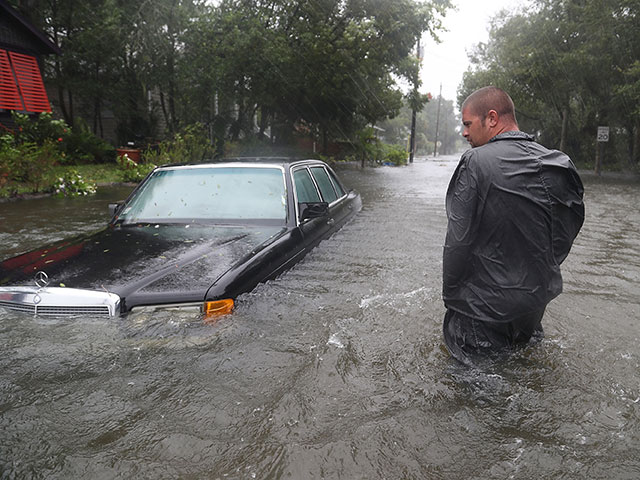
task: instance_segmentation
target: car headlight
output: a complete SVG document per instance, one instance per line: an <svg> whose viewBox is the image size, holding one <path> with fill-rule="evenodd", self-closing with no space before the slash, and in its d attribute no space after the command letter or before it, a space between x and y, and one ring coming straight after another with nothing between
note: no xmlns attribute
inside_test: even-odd
<svg viewBox="0 0 640 480"><path fill-rule="evenodd" d="M168 304L137 306L132 308L132 312L172 311L172 310L184 312L187 311L192 311L195 313L203 313L205 318L206 319L210 319L231 313L234 307L234 299L222 299L220 300L209 301L202 303Z"/></svg>

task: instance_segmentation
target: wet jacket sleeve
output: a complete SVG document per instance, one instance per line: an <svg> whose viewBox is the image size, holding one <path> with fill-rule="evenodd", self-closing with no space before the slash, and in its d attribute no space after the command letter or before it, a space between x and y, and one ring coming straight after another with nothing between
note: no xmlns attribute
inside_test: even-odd
<svg viewBox="0 0 640 480"><path fill-rule="evenodd" d="M585 207L583 201L584 190L582 182L572 163L568 160L568 166L564 169L565 175L552 177L548 180L550 188L554 210L553 223L553 249L556 263L560 264L566 259L574 241L584 223L585 213ZM557 179L561 177L564 181L560 183Z"/></svg>
<svg viewBox="0 0 640 480"><path fill-rule="evenodd" d="M467 152L462 158L449 185L446 198L446 206L448 218L448 228L444 246L443 265L443 298L448 298L450 293L457 288L466 276L466 270L470 267L471 250L477 231L477 218L479 202L478 180L472 153Z"/></svg>

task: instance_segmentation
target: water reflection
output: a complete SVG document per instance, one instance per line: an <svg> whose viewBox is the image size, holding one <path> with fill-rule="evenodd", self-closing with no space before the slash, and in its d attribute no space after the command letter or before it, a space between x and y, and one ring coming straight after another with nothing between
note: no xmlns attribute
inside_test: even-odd
<svg viewBox="0 0 640 480"><path fill-rule="evenodd" d="M31 199L0 202L0 257L5 258L41 246L44 242L60 240L76 234L92 232L103 227L110 218L108 204L126 199L132 188L127 186L100 187L95 195L76 197L44 197Z"/></svg>
<svg viewBox="0 0 640 480"><path fill-rule="evenodd" d="M450 359L442 343L441 250L445 230L444 193L456 159L420 161L410 167L340 172L346 183L361 191L365 208L354 220L285 275L241 297L235 314L206 326L200 317L166 312L115 319L83 318L58 320L26 318L12 313L0 312L0 392L0 469L7 478L115 478L448 478L635 478L640 472L636 451L640 445L639 325L640 281L639 184L586 178L587 221L564 267L565 292L549 305L544 321L546 337L542 342L505 360L463 367ZM32 230L25 239L13 231L8 251L43 233ZM24 218L38 217L25 211Z"/></svg>

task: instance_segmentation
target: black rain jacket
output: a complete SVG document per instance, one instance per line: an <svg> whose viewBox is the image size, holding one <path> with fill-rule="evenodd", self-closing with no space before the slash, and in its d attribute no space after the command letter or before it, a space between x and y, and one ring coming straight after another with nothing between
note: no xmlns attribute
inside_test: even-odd
<svg viewBox="0 0 640 480"><path fill-rule="evenodd" d="M583 186L575 167L569 157L560 151L550 150L533 141L533 137L523 132L513 131L498 135L482 146L471 149L464 153L450 182L446 198L448 225L443 258L443 299L446 307L478 320L500 322L506 322L526 314L543 310L549 302L563 291L560 265L566 257L584 221Z"/></svg>

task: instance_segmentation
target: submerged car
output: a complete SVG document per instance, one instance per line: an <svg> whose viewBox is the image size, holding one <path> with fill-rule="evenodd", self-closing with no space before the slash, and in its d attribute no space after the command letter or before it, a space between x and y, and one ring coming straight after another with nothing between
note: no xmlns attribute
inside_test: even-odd
<svg viewBox="0 0 640 480"><path fill-rule="evenodd" d="M193 308L209 316L230 313L238 296L253 289L257 284L274 278L294 265L321 241L339 229L362 208L360 194L344 187L332 169L324 161L252 158L226 160L203 164L161 166L151 172L123 203L110 205L113 217L105 228L93 234L71 238L0 262L0 307L40 315L62 316L88 314L116 316L132 311L174 308Z"/></svg>

